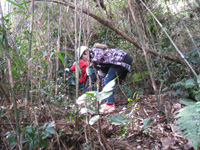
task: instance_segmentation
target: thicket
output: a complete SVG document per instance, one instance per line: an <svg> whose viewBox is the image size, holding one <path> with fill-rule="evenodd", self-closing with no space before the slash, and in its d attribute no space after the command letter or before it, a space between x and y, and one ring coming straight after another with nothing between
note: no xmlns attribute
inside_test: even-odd
<svg viewBox="0 0 200 150"><path fill-rule="evenodd" d="M117 93L121 93L120 98L124 100L126 106L130 106L130 102L136 103L137 99L136 94L155 94L157 99L158 106L160 113L164 112L164 107L158 98L164 94L172 94L172 99L176 97L181 97L181 104L190 105L183 108L177 116L179 118L177 124L187 137L191 138L195 149L199 148L199 119L193 119L199 117L200 85L200 72L199 68L200 64L200 29L199 31L200 24L199 20L200 16L200 5L198 1L179 0L177 1L144 1L140 0L136 1L111 0L83 1L54 1L54 3L49 0L36 0L32 5L32 1L18 0L13 1L8 0L10 9L8 14L4 14L2 10L0 12L1 17L0 30L0 79L1 123L0 148L4 149L14 147L19 149L24 148L35 149L39 148L43 149L52 147L67 148L71 147L85 149L90 148L92 149L99 148L110 149L100 127L100 121L97 125L100 131L95 130L88 124L91 119L91 124L104 119L101 115L93 119L90 114L80 115L80 109L76 103L79 96L83 94L81 90L77 91L77 85L74 86L70 84L72 80L77 80L77 76L64 71L65 67L70 67L74 62L78 60L75 50L78 46L83 45L90 47L95 43L103 43L108 45L108 47L122 49L134 57L134 62L132 71L128 76L123 85L115 87ZM134 124L136 120L128 120L125 115L118 115L106 119L118 125L122 125L122 134L125 134L125 127L131 131L128 127ZM90 92L89 97L95 98L95 94ZM137 109L131 104L133 112ZM194 110L191 114L190 110ZM76 142L75 146L72 142Z"/></svg>

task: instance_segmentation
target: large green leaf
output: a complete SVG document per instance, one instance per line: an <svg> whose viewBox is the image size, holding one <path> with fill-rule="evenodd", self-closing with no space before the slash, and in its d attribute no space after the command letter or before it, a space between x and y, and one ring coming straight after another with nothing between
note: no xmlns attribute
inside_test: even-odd
<svg viewBox="0 0 200 150"><path fill-rule="evenodd" d="M105 85L102 91L102 93L105 92L111 92L109 91L113 90L115 84L115 80L111 80L106 86Z"/></svg>
<svg viewBox="0 0 200 150"><path fill-rule="evenodd" d="M46 147L50 145L49 144L43 140L42 139L40 143L44 146Z"/></svg>
<svg viewBox="0 0 200 150"><path fill-rule="evenodd" d="M119 125L125 124L131 121L129 120L131 119L129 119L122 115L117 115L113 116L108 116L107 119L111 121L112 124Z"/></svg>
<svg viewBox="0 0 200 150"><path fill-rule="evenodd" d="M194 105L195 103L195 101L190 99L186 97L182 97L184 98L181 98L180 103L186 105L186 106L190 105Z"/></svg>
<svg viewBox="0 0 200 150"><path fill-rule="evenodd" d="M195 86L195 83L194 79L189 79L185 81L185 87L186 89L191 88Z"/></svg>
<svg viewBox="0 0 200 150"><path fill-rule="evenodd" d="M80 104L84 104L85 100L88 99L86 94L84 94L80 96L76 101L76 103L80 105Z"/></svg>
<svg viewBox="0 0 200 150"><path fill-rule="evenodd" d="M105 92L107 93L103 92L99 92L101 93L98 95L97 94L97 99L99 102L100 104L101 102L101 101L109 97L113 92Z"/></svg>
<svg viewBox="0 0 200 150"><path fill-rule="evenodd" d="M100 116L98 115L93 116L90 120L89 123L91 125L92 125L99 120Z"/></svg>
<svg viewBox="0 0 200 150"><path fill-rule="evenodd" d="M45 131L42 131L41 138L44 139L45 139L50 135L49 132Z"/></svg>
<svg viewBox="0 0 200 150"><path fill-rule="evenodd" d="M51 121L47 127L48 128L55 127L55 121L52 121L52 123Z"/></svg>
<svg viewBox="0 0 200 150"><path fill-rule="evenodd" d="M51 134L56 134L56 132L54 128L47 128L46 131Z"/></svg>
<svg viewBox="0 0 200 150"><path fill-rule="evenodd" d="M193 105L190 105L183 108L179 110L179 112L177 116L176 114L176 118L178 118L176 122L177 125L179 130L182 131L182 132L186 137L192 141L193 146L195 150L197 150L200 145L200 114L199 116L200 108L200 102L198 102Z"/></svg>
<svg viewBox="0 0 200 150"><path fill-rule="evenodd" d="M146 128L152 121L152 117L150 117L143 120L143 122L144 126L143 124L143 128Z"/></svg>
<svg viewBox="0 0 200 150"><path fill-rule="evenodd" d="M63 57L59 52L53 54L57 54L60 59L62 61L64 68L65 66L65 65Z"/></svg>

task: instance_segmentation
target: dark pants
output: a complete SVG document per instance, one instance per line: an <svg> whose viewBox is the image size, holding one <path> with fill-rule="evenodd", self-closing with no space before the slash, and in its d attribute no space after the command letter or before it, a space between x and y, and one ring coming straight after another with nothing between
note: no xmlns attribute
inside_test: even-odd
<svg viewBox="0 0 200 150"><path fill-rule="evenodd" d="M120 76L124 74L125 72L127 75L127 70L124 68L120 66L114 66L116 67L111 67L109 68L105 78L104 79L104 84L106 85L112 80L118 76ZM106 99L106 103L109 104L113 104L114 102L114 96L112 92L112 95L107 98Z"/></svg>
<svg viewBox="0 0 200 150"><path fill-rule="evenodd" d="M90 76L91 78L92 86L92 90L96 90L97 88L96 83L97 79L95 73L94 73ZM89 76L87 76L87 77L84 89L84 93L90 90L89 80Z"/></svg>

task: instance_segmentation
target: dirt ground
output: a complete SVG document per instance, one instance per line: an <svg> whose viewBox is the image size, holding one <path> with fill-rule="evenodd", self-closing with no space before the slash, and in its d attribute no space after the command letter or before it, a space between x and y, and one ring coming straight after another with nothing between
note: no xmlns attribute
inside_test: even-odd
<svg viewBox="0 0 200 150"><path fill-rule="evenodd" d="M105 127L104 132L108 141L113 149L118 150L192 150L192 143L178 131L176 126L174 117L177 113L177 111L183 107L179 102L179 99L175 99L169 96L167 94L160 97L161 101L160 104L161 108L159 112L158 106L155 95L138 95L139 100L136 101L129 104L126 100L120 100L119 96L115 95L116 103L116 113L110 114L108 115L114 115L119 114L124 109L123 115L129 114L134 111L134 115L130 116L133 121L132 123L124 127L120 126L113 125L109 122L103 123ZM152 118L152 122L143 130L144 123L143 125L143 120L150 117ZM120 134L125 127L127 129L122 134Z"/></svg>
<svg viewBox="0 0 200 150"><path fill-rule="evenodd" d="M178 131L175 123L176 119L174 118L177 113L177 111L183 107L179 102L179 99L173 97L166 94L162 94L162 95L160 104L161 108L159 112L158 105L155 95L145 95L143 94L137 95L138 100L132 102L128 102L126 98L121 98L122 94L120 93L115 94L116 111L110 114L102 115L101 126L102 132L106 140L105 140L112 150L192 150L192 143ZM60 125L56 126L57 133L60 133L62 131L63 136L60 136L61 145L60 146L61 148L74 150L79 149L85 149L84 145L86 141L85 140L85 130L82 132L74 132L74 123L70 126L66 126L66 117L67 111L63 113L63 116L58 115L55 110L59 110L57 105L55 108L51 108L56 112L53 116L54 120ZM109 116L119 115L119 114L127 117L132 122L122 125L115 125L106 119ZM46 110L46 113L41 111L40 122L47 122L51 119L49 111ZM47 140L47 142L53 145L50 145L50 149L59 149L54 145L57 145L57 141L54 135ZM6 133L12 129L5 124L4 126L1 126L2 132L2 137L5 137ZM100 150L101 150L101 146L99 144L98 135L94 135L94 142L98 145ZM151 118L148 120L152 120L145 129L143 121L148 118ZM97 134L96 129L98 129L97 124L94 124L91 128L91 130L95 131L94 134ZM3 138L1 139L5 142L2 146L7 144L7 140ZM70 115L71 108L67 109ZM49 142L53 140L54 142Z"/></svg>

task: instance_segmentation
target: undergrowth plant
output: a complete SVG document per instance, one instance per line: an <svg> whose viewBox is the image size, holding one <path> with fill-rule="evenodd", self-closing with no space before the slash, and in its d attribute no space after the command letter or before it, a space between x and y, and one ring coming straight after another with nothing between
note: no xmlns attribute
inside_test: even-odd
<svg viewBox="0 0 200 150"><path fill-rule="evenodd" d="M55 121L53 121L48 124L49 123L46 123L42 126L37 126L36 123L32 125L29 125L24 128L23 135L22 135L23 137L22 144L24 144L24 149L27 145L29 150L36 149L39 147L41 148L39 149L44 149L44 148L49 146L50 145L46 142L45 141L46 138L50 136L50 134L56 134L56 132L54 128L55 126ZM11 132L7 132L7 137L10 145L16 145L17 143L15 136L14 131L9 131Z"/></svg>
<svg viewBox="0 0 200 150"><path fill-rule="evenodd" d="M93 91L87 92L78 98L76 102L77 104L82 105L82 107L80 111L81 114L86 114L87 112L91 114L95 114L95 107L96 107L94 102L97 100L99 104L100 103L105 99L111 95L113 93L111 92L113 89L115 84L115 80L112 80L105 86L101 92ZM131 119L127 119L125 116L121 115L116 115L112 116L108 116L107 119L107 120L111 121L112 124L119 125L124 124L131 121L129 120ZM99 120L100 116L100 115L97 110L96 115L95 115L89 120L89 124L92 125ZM98 107L97 109L99 109ZM86 105L83 105L84 104Z"/></svg>
<svg viewBox="0 0 200 150"><path fill-rule="evenodd" d="M129 101L128 106L129 106L134 102L135 102L141 98L137 97L137 93L135 91L132 98L128 98L128 103ZM133 103L133 105L134 105L134 104Z"/></svg>
<svg viewBox="0 0 200 150"><path fill-rule="evenodd" d="M187 92L186 93L183 99L180 101L186 105L188 105L187 106L179 110L178 114L176 116L177 120L176 123L178 127L179 130L190 140L191 140L194 148L196 150L200 147L200 87L200 75L198 75L197 80L191 79L189 79L185 81L178 84L179 85L184 86ZM190 96L191 98L189 99L188 97Z"/></svg>

